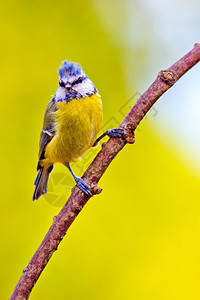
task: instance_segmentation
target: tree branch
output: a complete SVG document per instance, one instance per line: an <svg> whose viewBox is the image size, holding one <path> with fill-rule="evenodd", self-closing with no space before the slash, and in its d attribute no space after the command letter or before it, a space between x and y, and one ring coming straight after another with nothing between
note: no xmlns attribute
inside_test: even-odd
<svg viewBox="0 0 200 300"><path fill-rule="evenodd" d="M118 154L127 143L134 143L134 131L140 122L153 105L160 97L166 91L182 76L191 68L200 61L200 44L195 44L193 49L172 66L166 70L160 71L156 79L138 100L119 126L124 129L127 134L126 139L118 138L110 138L107 143L103 143L101 151L97 155L82 177L84 181L93 187L93 193L97 194L102 190L96 186L102 176L115 156ZM11 300L15 299L28 299L28 298L33 287L54 252L65 235L68 229L72 223L89 199L87 196L85 196L76 185L73 189L70 197L58 215L54 217L53 223L39 247L25 269L10 298Z"/></svg>

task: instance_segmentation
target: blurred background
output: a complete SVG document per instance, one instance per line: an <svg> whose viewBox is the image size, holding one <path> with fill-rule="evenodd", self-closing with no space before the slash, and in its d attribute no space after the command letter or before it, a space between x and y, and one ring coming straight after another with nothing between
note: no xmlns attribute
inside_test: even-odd
<svg viewBox="0 0 200 300"><path fill-rule="evenodd" d="M22 272L40 243L56 215L67 198L72 182L65 167L58 165L52 174L47 195L32 203L33 183L35 179L39 138L45 106L58 87L57 70L63 60L67 59L79 62L100 91L104 107L104 121L102 130L117 126L137 99L153 81L160 70L167 68L189 51L199 39L200 20L199 16L200 4L198 0L167 0L160 1L152 0L52 1L2 1L0 5L1 79L1 200L1 222L0 289L1 299L8 299ZM199 65L197 65L163 96L143 121L136 132L136 143L125 147L112 163L99 183L103 190L102 194L90 200L69 230L66 236L39 279L31 294L30 299L87 299L135 299L172 300L199 299L200 261L199 257L200 247L200 204L199 200L200 188L200 104ZM96 150L89 151L83 160L73 166L81 175L100 147Z"/></svg>

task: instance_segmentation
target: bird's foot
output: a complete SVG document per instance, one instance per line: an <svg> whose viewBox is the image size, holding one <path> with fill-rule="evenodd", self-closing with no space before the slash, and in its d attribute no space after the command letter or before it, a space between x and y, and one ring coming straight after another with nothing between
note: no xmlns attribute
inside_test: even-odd
<svg viewBox="0 0 200 300"><path fill-rule="evenodd" d="M93 196L92 192L89 190L91 190L91 186L90 186L84 182L81 178L77 177L76 176L75 181L77 185L80 189L82 191L88 196Z"/></svg>
<svg viewBox="0 0 200 300"><path fill-rule="evenodd" d="M125 139L127 143L133 144L135 142L135 138L134 131L135 129L133 125L132 124L128 124L123 128L119 128L109 129L104 132L100 137L98 137L93 145L93 147L97 146L100 140L107 135L107 136L112 137L119 137Z"/></svg>
<svg viewBox="0 0 200 300"><path fill-rule="evenodd" d="M123 136L127 135L124 130L125 129L119 128L115 128L113 129L109 129L106 131L106 135L108 135L110 137L125 137Z"/></svg>
<svg viewBox="0 0 200 300"><path fill-rule="evenodd" d="M107 135L111 137L120 137L125 139L127 143L131 143L130 144L134 143L135 139L134 140L135 135L134 137L134 131L132 127L133 126L128 125L128 126L125 127L127 128L116 128L107 130Z"/></svg>

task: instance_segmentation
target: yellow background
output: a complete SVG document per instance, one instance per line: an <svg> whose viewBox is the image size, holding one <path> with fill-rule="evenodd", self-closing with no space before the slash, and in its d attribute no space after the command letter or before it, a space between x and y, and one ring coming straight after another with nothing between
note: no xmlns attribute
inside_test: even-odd
<svg viewBox="0 0 200 300"><path fill-rule="evenodd" d="M156 118L153 123L148 119L142 123L136 133L136 145L128 145L114 160L99 184L103 189L102 194L91 199L69 230L67 234L38 281L31 294L30 299L72 299L134 299L173 300L200 299L199 276L200 262L199 258L200 246L199 238L200 228L199 177L184 164L184 157L178 159L178 151L173 145L173 139L165 131L167 143L162 143L156 130ZM93 1L2 1L0 22L1 30L0 80L1 88L1 211L0 225L1 247L0 298L5 300L9 297L23 270L41 241L60 208L51 204L44 197L32 203L33 183L36 176L38 145L44 110L49 99L54 94L58 84L57 70L62 60L67 59L79 62L98 88L104 104L104 124L120 123L123 117L119 110L138 89L134 84L127 90L122 58L123 47L115 44L100 21ZM142 67L139 75L149 72L145 63L145 58L148 52L149 34L147 31L148 40L147 45L136 48L131 57ZM54 172L68 172L63 166L57 166ZM116 26L125 21L116 17ZM176 84L172 92L176 99ZM156 77L152 74L149 83Z"/></svg>

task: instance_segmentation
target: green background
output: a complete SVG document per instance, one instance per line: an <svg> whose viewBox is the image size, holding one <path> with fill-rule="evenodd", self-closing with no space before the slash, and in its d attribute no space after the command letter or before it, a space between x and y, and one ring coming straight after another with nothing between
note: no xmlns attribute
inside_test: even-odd
<svg viewBox="0 0 200 300"><path fill-rule="evenodd" d="M1 238L0 273L0 297L5 300L9 297L23 270L39 245L66 197L63 185L54 181L56 194L65 195L57 201L48 195L32 203L33 183L35 179L39 138L45 106L58 87L57 69L65 58L79 62L97 87L102 97L104 108L104 128L115 127L120 123L129 106L143 90L138 91L137 84L142 81L143 73L148 74L148 86L154 79L156 74L148 73L147 57L151 56L152 47L149 27L148 11L141 19L146 21L145 44L141 40L131 52L127 50L123 37L127 24L124 14L120 15L120 10L126 8L122 1L109 1L109 8L105 1L101 1L101 11L105 10L105 20L99 18L97 1L24 1L1 2L1 16L0 20L1 32L1 53L0 57L1 69L1 205L0 234ZM143 121L136 133L136 143L125 147L112 163L99 183L103 190L102 194L91 199L73 224L56 252L51 259L31 293L30 299L151 299L156 300L199 299L200 262L199 258L200 208L199 198L200 188L200 176L184 163L185 159L179 152L172 131L158 134L157 127L162 127L161 122L153 118L155 112L150 112L149 117ZM109 32L108 9L116 9L115 22L120 41ZM133 61L135 67L127 80L126 71L127 60L123 60L124 53ZM75 164L74 169L81 172L92 158L87 154L89 158ZM63 177L67 171L64 166L56 166L53 174ZM171 55L168 65L156 64L157 71L171 64L181 57ZM176 84L170 92L176 97ZM186 53L193 45L189 45L182 53ZM159 136L165 134L165 143ZM133 14L137 15L137 2ZM52 176L49 188L52 193ZM159 58L162 62L162 51Z"/></svg>

